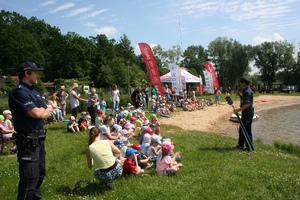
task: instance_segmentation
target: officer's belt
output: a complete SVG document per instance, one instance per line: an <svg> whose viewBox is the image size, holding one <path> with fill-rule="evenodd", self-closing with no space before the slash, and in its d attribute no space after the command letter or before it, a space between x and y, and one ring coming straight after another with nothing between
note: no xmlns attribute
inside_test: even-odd
<svg viewBox="0 0 300 200"><path fill-rule="evenodd" d="M41 136L46 135L46 131L47 133L46 129L43 129L39 130L35 130L31 131L28 133L19 133L24 135L27 136Z"/></svg>

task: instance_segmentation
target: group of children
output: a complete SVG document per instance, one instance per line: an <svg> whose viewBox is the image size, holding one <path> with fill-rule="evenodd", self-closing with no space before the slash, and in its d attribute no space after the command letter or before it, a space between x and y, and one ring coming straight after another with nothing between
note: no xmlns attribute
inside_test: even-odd
<svg viewBox="0 0 300 200"><path fill-rule="evenodd" d="M168 116L175 111L176 111L176 105L174 101L167 101L167 99L166 98L161 96L162 95L158 95L158 97L154 96L153 95L151 99L150 112L159 114L160 115L166 115Z"/></svg>
<svg viewBox="0 0 300 200"><path fill-rule="evenodd" d="M102 110L98 110L98 115L95 121L98 121L94 126L98 127L101 132L101 139L108 139L120 150L120 154L115 156L121 161L123 168L123 175L125 176L145 174L145 169L147 168L156 167L156 171L160 174L165 174L170 175L176 173L182 164L176 162L180 159L180 152L173 153L174 146L170 139L161 137L159 121L155 113L150 113L150 115L146 117L145 113L140 109L135 109L129 102L126 108L121 107L117 111L115 115L105 115ZM132 143L130 142L134 140L138 140L140 142ZM76 126L80 127L80 118ZM82 117L85 117L85 113L82 113Z"/></svg>
<svg viewBox="0 0 300 200"><path fill-rule="evenodd" d="M182 106L183 111L194 111L204 109L205 107L212 106L215 104L217 105L215 101L211 98L209 98L205 100L203 98L202 100L196 99L182 99L180 102L181 108Z"/></svg>

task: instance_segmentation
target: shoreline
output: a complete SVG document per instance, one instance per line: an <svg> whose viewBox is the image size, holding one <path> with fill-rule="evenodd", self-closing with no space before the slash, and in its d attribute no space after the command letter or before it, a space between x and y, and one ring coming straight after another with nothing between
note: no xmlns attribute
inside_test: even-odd
<svg viewBox="0 0 300 200"><path fill-rule="evenodd" d="M228 105L225 99L221 99L222 105L218 106L213 106L207 107L202 110L198 110L190 112L186 111L182 111L173 113L170 118L160 118L161 124L174 125L186 130L195 130L205 132L209 132L231 137L236 139L238 136L238 123L232 122L229 119L230 115L233 114L233 109L231 105ZM255 113L259 112L264 110L289 106L300 104L300 96L285 96L265 95L261 95L254 98L254 105ZM234 101L234 107L239 107L239 101ZM286 141L283 137L281 141Z"/></svg>

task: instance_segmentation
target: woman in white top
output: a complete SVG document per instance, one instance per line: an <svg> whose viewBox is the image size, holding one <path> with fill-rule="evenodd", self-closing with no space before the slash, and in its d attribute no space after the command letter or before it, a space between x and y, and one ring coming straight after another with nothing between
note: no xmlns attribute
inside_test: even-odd
<svg viewBox="0 0 300 200"><path fill-rule="evenodd" d="M70 91L70 104L72 113L72 117L73 116L77 119L78 110L79 106L79 100L87 102L87 100L85 99L80 98L80 95L77 95L76 90L78 89L78 85L77 83L73 83L72 87Z"/></svg>
<svg viewBox="0 0 300 200"><path fill-rule="evenodd" d="M99 128L95 127L90 129L89 145L86 150L86 155L88 167L91 169L95 161L97 167L94 172L96 179L100 180L105 186L105 190L109 190L113 189L111 185L111 182L122 175L122 163L113 155L115 154L119 155L120 151L111 141L105 140L99 140L102 134Z"/></svg>
<svg viewBox="0 0 300 200"><path fill-rule="evenodd" d="M114 140L119 139L122 135L120 133L116 136L113 136L110 131L110 128L113 124L112 120L114 119L109 115L104 118L103 123L105 125L100 126L99 128L102 134L101 135L100 139L103 140Z"/></svg>
<svg viewBox="0 0 300 200"><path fill-rule="evenodd" d="M119 109L118 108L120 100L120 93L116 84L114 84L111 92L111 101L113 102L112 109L111 113L114 114L115 114L115 111Z"/></svg>

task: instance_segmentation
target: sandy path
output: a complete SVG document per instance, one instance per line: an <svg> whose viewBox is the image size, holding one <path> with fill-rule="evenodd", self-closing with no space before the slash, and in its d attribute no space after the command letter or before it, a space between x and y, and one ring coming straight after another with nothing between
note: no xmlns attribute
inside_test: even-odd
<svg viewBox="0 0 300 200"><path fill-rule="evenodd" d="M232 132L232 126L237 127L237 123L229 122L229 117L233 112L233 107L225 103L225 99L221 99L224 105L207 107L204 109L191 112L183 111L177 112L172 114L170 118L160 118L161 124L174 125L178 126L186 130L197 130L205 132L211 132L220 134L232 137L238 137L236 132ZM300 103L300 96L283 96L263 95L254 98L254 106L255 112L276 107L295 104ZM238 100L233 103L235 108L239 108L239 98L232 96L232 100Z"/></svg>

